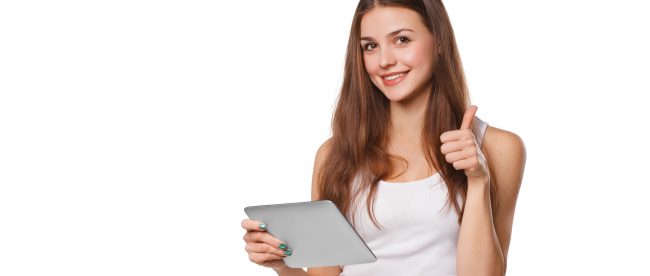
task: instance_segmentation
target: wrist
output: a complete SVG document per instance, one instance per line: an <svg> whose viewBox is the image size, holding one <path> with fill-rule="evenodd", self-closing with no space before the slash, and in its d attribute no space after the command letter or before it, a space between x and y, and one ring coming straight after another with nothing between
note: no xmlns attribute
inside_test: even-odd
<svg viewBox="0 0 650 276"><path fill-rule="evenodd" d="M482 177L478 178L468 178L468 192L472 191L475 192L480 192L489 191L490 189L490 182L489 177Z"/></svg>

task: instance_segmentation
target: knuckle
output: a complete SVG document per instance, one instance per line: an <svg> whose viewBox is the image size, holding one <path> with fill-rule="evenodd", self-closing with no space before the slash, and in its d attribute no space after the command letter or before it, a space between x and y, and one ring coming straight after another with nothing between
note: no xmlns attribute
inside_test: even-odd
<svg viewBox="0 0 650 276"><path fill-rule="evenodd" d="M263 262L264 261L260 255L261 254L252 254L252 256L250 258L251 262L253 262L257 264L259 264Z"/></svg>
<svg viewBox="0 0 650 276"><path fill-rule="evenodd" d="M264 233L262 232L255 232L254 234L253 232L254 238L254 240L260 241L263 240L264 236Z"/></svg>
<svg viewBox="0 0 650 276"><path fill-rule="evenodd" d="M249 258L252 262L257 263L258 263L258 264L263 262L264 261L261 255L259 254L251 254L251 256Z"/></svg>
<svg viewBox="0 0 650 276"><path fill-rule="evenodd" d="M266 244L265 243L265 248L267 253L271 253L276 252L276 250L272 245Z"/></svg>
<svg viewBox="0 0 650 276"><path fill-rule="evenodd" d="M269 253L266 253L265 256L266 256L266 260L271 260L278 259L279 256L274 255Z"/></svg>
<svg viewBox="0 0 650 276"><path fill-rule="evenodd" d="M244 241L249 242L254 240L253 234L255 233L247 232L244 236L244 238L243 236Z"/></svg>

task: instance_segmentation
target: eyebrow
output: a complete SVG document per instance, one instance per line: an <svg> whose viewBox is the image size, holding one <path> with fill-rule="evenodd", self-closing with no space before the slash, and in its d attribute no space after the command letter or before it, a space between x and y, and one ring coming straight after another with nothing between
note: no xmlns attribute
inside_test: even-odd
<svg viewBox="0 0 650 276"><path fill-rule="evenodd" d="M396 30L388 34L386 37L389 37L397 34L403 31L407 31L414 32L413 30L406 28L402 28L397 30ZM366 40L371 41L374 40L370 37L361 37L360 40Z"/></svg>

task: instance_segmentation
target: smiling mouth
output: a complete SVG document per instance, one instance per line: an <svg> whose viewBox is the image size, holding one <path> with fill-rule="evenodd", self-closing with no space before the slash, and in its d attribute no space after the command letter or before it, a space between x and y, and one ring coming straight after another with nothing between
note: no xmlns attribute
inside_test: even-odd
<svg viewBox="0 0 650 276"><path fill-rule="evenodd" d="M410 71L410 70L404 72L386 77L381 77L384 84L384 85L389 86L395 85L402 81Z"/></svg>
<svg viewBox="0 0 650 276"><path fill-rule="evenodd" d="M401 74L394 75L387 77L383 78L386 80L394 80L405 75L405 73L401 73Z"/></svg>

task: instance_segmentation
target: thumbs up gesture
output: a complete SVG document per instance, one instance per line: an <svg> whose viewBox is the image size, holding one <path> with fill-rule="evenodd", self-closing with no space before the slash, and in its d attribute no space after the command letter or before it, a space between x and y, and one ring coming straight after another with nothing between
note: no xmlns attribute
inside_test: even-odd
<svg viewBox="0 0 650 276"><path fill-rule="evenodd" d="M468 182L473 179L484 179L489 180L489 172L486 160L481 150L476 141L472 128L472 124L478 107L472 104L467 110L464 115L460 129L444 132L440 137L442 143L441 152L445 155L446 161L452 164L457 171L463 169L468 178Z"/></svg>

